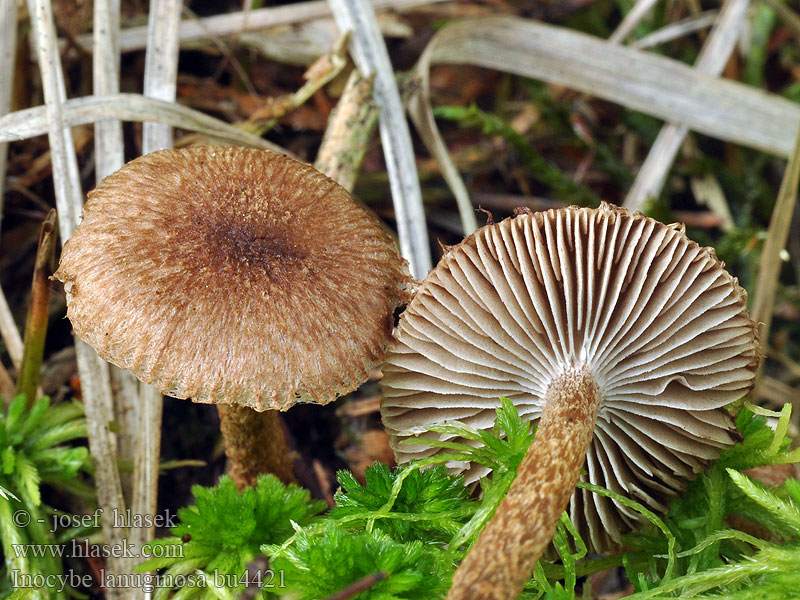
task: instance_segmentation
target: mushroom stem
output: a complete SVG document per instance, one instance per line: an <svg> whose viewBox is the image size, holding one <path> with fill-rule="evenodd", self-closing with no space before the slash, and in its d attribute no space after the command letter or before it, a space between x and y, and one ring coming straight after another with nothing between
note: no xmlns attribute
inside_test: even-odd
<svg viewBox="0 0 800 600"><path fill-rule="evenodd" d="M553 537L557 523L572 494L592 438L599 402L599 393L593 378L585 368L569 369L556 378L547 389L544 408L533 443L518 468L516 477L492 520L487 524L455 573L448 600L509 600L518 598L536 563Z"/></svg>
<svg viewBox="0 0 800 600"><path fill-rule="evenodd" d="M273 410L258 412L246 406L229 404L219 404L220 427L230 465L230 476L239 490L256 485L258 475L265 473L272 473L285 483L297 483L293 471L293 462L277 412Z"/></svg>

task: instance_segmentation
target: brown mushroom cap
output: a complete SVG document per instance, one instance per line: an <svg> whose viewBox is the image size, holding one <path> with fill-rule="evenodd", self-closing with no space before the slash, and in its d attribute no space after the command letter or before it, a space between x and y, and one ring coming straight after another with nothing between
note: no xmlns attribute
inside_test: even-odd
<svg viewBox="0 0 800 600"><path fill-rule="evenodd" d="M402 316L395 335L398 342L384 365L382 418L400 463L437 452L435 448L399 443L411 435L447 438L427 431L429 424L453 419L483 430L493 425L499 395L514 401L523 419L538 421L549 384L568 369L584 367L591 375L600 393L598 416L585 467L589 481L638 500L653 509L664 510L666 501L734 439L733 422L725 406L745 395L752 386L759 357L755 339L756 327L746 314L746 294L711 250L687 239L682 225L667 225L604 203L598 210L574 207L519 216L481 229L448 252L424 282ZM603 550L642 517L608 498L577 490L570 501L571 516L592 548ZM477 464L451 464L473 481L488 471Z"/></svg>
<svg viewBox="0 0 800 600"><path fill-rule="evenodd" d="M65 283L69 317L76 333L103 357L172 396L206 402L245 404L257 410L275 408L285 410L297 402L326 403L358 386L385 354L393 324L393 310L406 301L410 278L394 242L373 215L353 201L346 190L309 166L267 151L233 147L200 147L151 153L129 163L89 193L82 224L65 246L56 278Z"/></svg>

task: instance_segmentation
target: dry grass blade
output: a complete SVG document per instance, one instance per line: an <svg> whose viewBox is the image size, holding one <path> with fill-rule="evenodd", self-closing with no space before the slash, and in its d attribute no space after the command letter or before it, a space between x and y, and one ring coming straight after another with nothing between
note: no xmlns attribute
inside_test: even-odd
<svg viewBox="0 0 800 600"><path fill-rule="evenodd" d="M698 204L707 206L711 212L719 221L718 225L722 231L727 232L732 231L735 227L735 223L723 189L717 177L711 173L690 177L690 186L695 199ZM690 159L700 159L702 154L693 135L689 134L684 141L681 150L682 155ZM685 216L679 216L676 211L672 211L676 218L688 226L693 226L687 221Z"/></svg>
<svg viewBox="0 0 800 600"><path fill-rule="evenodd" d="M144 81L144 96L174 102L176 93L178 53L178 34L181 6L180 0L155 0L151 3L149 16ZM144 154L160 149L172 147L172 134L170 124L157 122L148 122L143 125L142 153Z"/></svg>
<svg viewBox="0 0 800 600"><path fill-rule="evenodd" d="M635 28L647 15L652 9L658 0L638 0L634 6L625 16L620 24L608 39L613 43L619 43L623 41L632 33Z"/></svg>
<svg viewBox="0 0 800 600"><path fill-rule="evenodd" d="M150 5L144 75L144 96L175 103L178 63L178 34L182 2L178 0L154 0ZM134 514L156 514L157 504L161 425L163 406L163 398L160 391L143 383L139 383L139 407L137 428L138 442L135 448L132 493L131 503ZM143 154L173 146L172 129L168 123L148 122L143 125L142 150ZM133 544L139 547L154 538L155 526L131 529L130 537Z"/></svg>
<svg viewBox="0 0 800 600"><path fill-rule="evenodd" d="M429 101L429 71L431 66L442 63L469 64L496 69L569 87L672 122L678 123L705 134L786 157L791 153L800 121L800 106L790 101L737 82L716 78L699 72L677 61L624 47L580 33L519 18L501 16L457 22L440 30L431 41L416 66L421 80L420 90L409 107L425 144L438 161L463 213L468 199L464 185L438 133Z"/></svg>
<svg viewBox="0 0 800 600"><path fill-rule="evenodd" d="M3 405L6 409L10 403L10 399L14 398L15 390L15 384L5 366L0 363L0 396L2 396L3 401Z"/></svg>
<svg viewBox="0 0 800 600"><path fill-rule="evenodd" d="M663 187L675 157L688 131L688 125L669 123L662 128L648 156L638 174L624 202L624 206L632 211L641 210L647 199L658 195ZM716 76L720 74L734 49L745 19L750 0L728 0L724 5L719 15L719 19L703 47L698 58L695 68L700 72Z"/></svg>
<svg viewBox="0 0 800 600"><path fill-rule="evenodd" d="M800 133L798 133L794 150L787 164L775 207L773 211L766 239L760 260L759 275L752 306L753 319L760 324L760 341L766 348L768 339L782 261L780 257L781 251L785 248L796 202L800 177Z"/></svg>
<svg viewBox="0 0 800 600"><path fill-rule="evenodd" d="M13 82L14 78L14 67L16 54L17 32L17 0L0 0L0 81ZM3 205L8 148L6 143L0 143L0 221L3 214ZM0 91L0 115L4 115L10 110L12 94L12 85L4 85Z"/></svg>
<svg viewBox="0 0 800 600"><path fill-rule="evenodd" d="M375 72L374 98L380 109L379 120L383 150L391 187L401 253L408 260L411 273L416 279L422 279L432 267L422 197L409 130L389 56L378 26L372 5L366 0L330 0L334 16L340 31L352 31L351 48L356 63L363 76Z"/></svg>
<svg viewBox="0 0 800 600"><path fill-rule="evenodd" d="M759 383L755 395L755 399L764 401L773 409L779 409L787 402L791 402L793 409L793 413L800 408L800 395L795 387L790 386L783 382L772 377L764 376Z"/></svg>
<svg viewBox="0 0 800 600"><path fill-rule="evenodd" d="M34 17L37 51L45 95L45 115L50 144L54 186L62 241L67 240L78 224L82 203L82 196L75 152L70 129L63 119L63 104L66 98L64 81L57 50L55 32L50 4L45 0L29 1L29 9ZM95 477L100 506L125 509L116 462L113 436L108 429L111 416L112 399L107 366L92 349L76 339L76 354L86 408L91 450L95 465ZM104 537L109 544L116 544L125 537L125 529L111 527L112 523L104 524ZM121 572L121 561L114 556L107 561L110 573ZM112 593L111 598L125 596Z"/></svg>
<svg viewBox="0 0 800 600"><path fill-rule="evenodd" d="M328 3L323 0L297 3L284 6L270 7L219 15L200 19L185 20L180 23L178 35L181 42L209 40L210 36L223 36L264 29L276 26L297 23L330 16L332 12ZM121 53L144 49L147 41L147 27L131 27L122 31L119 40ZM445 0L373 0L372 4L376 11L385 10L400 11ZM90 36L82 35L77 38L78 44L87 51L91 51L92 43Z"/></svg>
<svg viewBox="0 0 800 600"><path fill-rule="evenodd" d="M94 21L95 25L94 38L93 73L93 93L98 96L117 94L119 90L119 60L118 38L120 15L120 0L94 0ZM121 121L116 120L100 120L95 123L95 172L97 182L121 167L124 161L124 150Z"/></svg>
<svg viewBox="0 0 800 600"><path fill-rule="evenodd" d="M464 236L468 236L478 228L474 208L465 185L459 174L439 133L432 113L429 96L429 65L426 61L427 49L419 61L418 68L421 83L419 92L411 96L408 105L409 114L419 134L429 151L437 161L441 169L444 178L454 195L459 213ZM429 51L433 45L428 45Z"/></svg>
<svg viewBox="0 0 800 600"><path fill-rule="evenodd" d="M120 0L95 0L94 9L93 91L96 96L119 93L119 71L120 55L118 47L120 16ZM133 462L138 441L140 405L138 395L138 382L131 373L109 365L113 394L115 421L120 424L120 430L116 437L117 451L120 458ZM95 174L97 183L124 164L124 147L121 120L103 119L94 123L95 137ZM131 473L122 473L121 484L125 497L130 498L134 495Z"/></svg>
<svg viewBox="0 0 800 600"><path fill-rule="evenodd" d="M765 3L769 5L776 13L779 17L793 32L795 36L800 36L800 15L789 7L779 0L765 0Z"/></svg>
<svg viewBox="0 0 800 600"><path fill-rule="evenodd" d="M34 25L38 62L41 74L45 98L46 129L49 137L54 186L62 242L68 239L77 226L82 206L82 196L75 152L71 132L63 117L63 106L66 96L51 7L47 0L28 0L28 6ZM95 477L99 505L105 509L125 507L119 480L113 436L109 430L108 424L111 420L112 399L107 366L91 348L76 338L76 354L86 410L90 449L95 465ZM114 528L111 519L103 521L103 531L106 543L113 545L120 543L126 534L125 528ZM111 555L107 561L108 573L120 573L121 560ZM114 599L126 596L109 589L109 597Z"/></svg>
<svg viewBox="0 0 800 600"><path fill-rule="evenodd" d="M126 93L100 97L90 96L67 100L62 106L63 120L66 126L72 127L93 122L100 118L118 119L125 121L155 121L168 123L172 126L203 133L214 139L224 143L268 149L287 155L292 155L287 150L227 123L198 111L179 104L133 94ZM0 118L0 142L20 140L47 133L47 115L44 107L35 107L12 113Z"/></svg>
<svg viewBox="0 0 800 600"><path fill-rule="evenodd" d="M28 0L28 9L31 14L36 41L37 60L40 68L45 99L44 115L50 146L55 197L59 217L58 219L62 242L68 239L79 223L82 204L82 194L77 166L77 161L71 131L64 121L62 105L66 98L65 86L56 41L55 31L51 7L47 0Z"/></svg>
<svg viewBox="0 0 800 600"><path fill-rule="evenodd" d="M644 49L677 39L712 26L717 21L719 13L717 10L710 10L694 16L672 23L645 36L629 44L629 48Z"/></svg>
<svg viewBox="0 0 800 600"><path fill-rule="evenodd" d="M243 128L256 135L263 135L277 125L280 118L298 108L312 98L314 94L339 75L348 64L347 53L348 34L340 34L332 44L332 48L316 58L303 75L305 82L299 89L287 95L279 97L272 102L251 114ZM181 144L187 139L183 137Z"/></svg>
<svg viewBox="0 0 800 600"><path fill-rule="evenodd" d="M109 365L100 359L90 346L75 337L76 358L81 379L81 388L85 406L90 450L95 466L94 478L97 491L98 506L107 514L112 514L113 509L125 511L125 504L116 459L114 434L109 430L109 423L113 423L113 399L109 381ZM127 535L127 528L113 526L113 519L104 519L102 525L104 542L111 545L122 544ZM107 572L112 575L124 572L122 563L118 557L108 557L107 562ZM124 590L109 588L107 597L113 600L119 600L126 597Z"/></svg>
<svg viewBox="0 0 800 600"><path fill-rule="evenodd" d="M278 26L259 31L242 34L235 39L239 45L255 51L268 60L298 66L307 66L312 64L334 44L339 33L333 18L322 18L294 24ZM384 38L410 38L413 34L413 29L401 15L393 13L380 13L376 16Z"/></svg>
<svg viewBox="0 0 800 600"><path fill-rule="evenodd" d="M12 314L4 293L0 288L0 333L12 363L18 370L21 364L23 350L23 341Z"/></svg>
<svg viewBox="0 0 800 600"><path fill-rule="evenodd" d="M16 52L17 12L17 0L0 0L0 81L12 82ZM23 344L21 336L14 320L2 289L0 289L0 333L10 357L15 367L19 368L22 356ZM7 159L7 143L0 143L0 219L2 219ZM12 93L12 85L4 85L0 91L0 115L6 114L10 109Z"/></svg>

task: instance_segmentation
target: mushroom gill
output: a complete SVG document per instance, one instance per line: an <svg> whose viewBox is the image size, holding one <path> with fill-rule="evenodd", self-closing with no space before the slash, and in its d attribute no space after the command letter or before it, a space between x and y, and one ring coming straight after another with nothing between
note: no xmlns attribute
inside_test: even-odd
<svg viewBox="0 0 800 600"><path fill-rule="evenodd" d="M590 398L584 416L588 446L577 454L575 473L584 465L587 480L634 498L658 512L723 448L732 444L736 433L726 406L744 396L752 386L758 361L755 324L746 316L746 293L725 270L713 251L687 239L683 225L667 225L604 203L599 209L573 207L523 215L481 229L448 252L424 282L402 317L395 333L398 342L384 365L382 417L400 463L439 451L431 447L401 444L408 436L434 436L425 426L446 420L457 420L477 428L491 428L501 395L513 400L523 418L537 423L568 387L573 396L560 404L573 411L582 397ZM601 551L616 542L641 516L613 501L593 494L569 491L569 512L591 548ZM454 464L471 482L487 473L480 465ZM529 456L543 431L541 426Z"/></svg>

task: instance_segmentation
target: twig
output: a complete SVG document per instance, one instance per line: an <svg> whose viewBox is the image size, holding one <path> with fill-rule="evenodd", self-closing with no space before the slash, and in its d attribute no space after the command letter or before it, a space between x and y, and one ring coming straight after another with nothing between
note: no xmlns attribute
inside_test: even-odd
<svg viewBox="0 0 800 600"><path fill-rule="evenodd" d="M317 156L314 166L347 189L352 190L371 135L378 121L378 111L372 99L373 77L363 78L354 70L348 79L343 94L330 119Z"/></svg>
<svg viewBox="0 0 800 600"><path fill-rule="evenodd" d="M367 0L331 0L330 5L340 31L352 31L351 48L355 62L362 75L375 74L374 99L380 110L379 120L382 144L391 186L401 253L408 260L412 277L423 279L431 267L431 259L420 187L408 125L387 50L377 24L373 7Z"/></svg>
<svg viewBox="0 0 800 600"><path fill-rule="evenodd" d="M294 3L286 6L272 7L219 15L196 20L192 19L181 21L178 32L180 42L207 40L211 36L223 36L265 29L271 27L302 22L331 16L332 12L328 3L323 0ZM132 27L122 31L120 37L120 51L124 53L143 49L146 45L147 35L147 27ZM418 6L441 2L446 0L372 0L375 11L386 10L403 11ZM89 35L77 36L77 43L87 51L91 51L92 43Z"/></svg>
<svg viewBox="0 0 800 600"><path fill-rule="evenodd" d="M339 35L334 42L332 49L321 56L308 68L304 74L305 83L301 88L292 93L274 100L268 105L254 112L242 127L255 135L261 136L275 126L280 118L307 102L314 94L341 73L347 64L346 51L349 34L345 33Z"/></svg>
<svg viewBox="0 0 800 600"><path fill-rule="evenodd" d="M625 200L624 206L631 210L640 210L645 201L650 197L657 196L662 188L678 150L688 132L688 126L671 123L663 127L653 146ZM720 75L734 48L747 12L749 0L728 0L720 11L719 20L709 36L700 53L695 67L697 71L711 75Z"/></svg>
<svg viewBox="0 0 800 600"><path fill-rule="evenodd" d="M16 393L26 396L29 406L36 400L49 318L50 287L49 280L55 256L57 235L56 230L56 211L51 209L41 226L32 281L30 305L26 321L22 364L17 378Z"/></svg>

